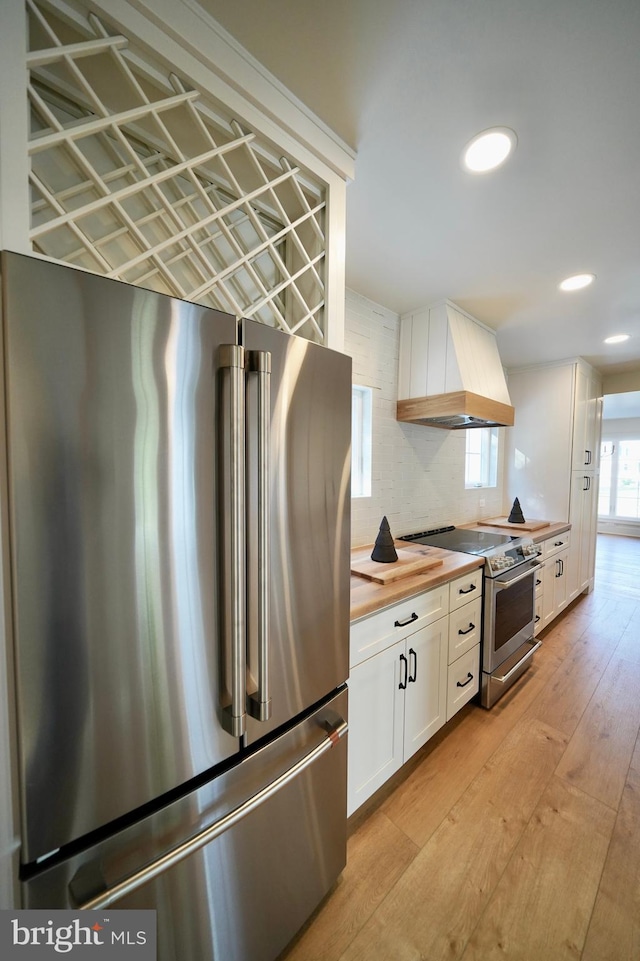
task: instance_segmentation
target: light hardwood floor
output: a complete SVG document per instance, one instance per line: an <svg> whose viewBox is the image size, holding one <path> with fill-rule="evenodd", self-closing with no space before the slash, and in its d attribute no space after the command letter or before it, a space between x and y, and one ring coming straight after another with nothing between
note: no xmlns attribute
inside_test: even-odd
<svg viewBox="0 0 640 961"><path fill-rule="evenodd" d="M490 712L469 704L399 774L351 819L347 867L337 884L280 961L513 961L640 961L640 539L599 535L595 591L578 599L547 631L533 667Z"/></svg>

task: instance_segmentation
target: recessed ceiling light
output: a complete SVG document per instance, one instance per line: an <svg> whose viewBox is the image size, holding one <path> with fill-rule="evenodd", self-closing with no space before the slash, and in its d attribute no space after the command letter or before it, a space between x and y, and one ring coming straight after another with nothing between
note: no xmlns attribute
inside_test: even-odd
<svg viewBox="0 0 640 961"><path fill-rule="evenodd" d="M584 273L571 276L565 279L559 284L559 288L564 291L575 291L589 286L595 280L595 275L591 273Z"/></svg>
<svg viewBox="0 0 640 961"><path fill-rule="evenodd" d="M629 339L631 335L625 334L619 334L617 335L613 335L604 339L604 344L614 344L621 343Z"/></svg>
<svg viewBox="0 0 640 961"><path fill-rule="evenodd" d="M495 127L484 131L474 137L466 146L463 152L462 159L463 167L471 172L478 173L486 172L494 169L505 161L517 143L517 137L512 129L505 127Z"/></svg>

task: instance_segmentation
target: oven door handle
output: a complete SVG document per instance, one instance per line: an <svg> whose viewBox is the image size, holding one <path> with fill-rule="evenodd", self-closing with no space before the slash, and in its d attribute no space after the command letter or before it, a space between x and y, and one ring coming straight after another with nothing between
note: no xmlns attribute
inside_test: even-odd
<svg viewBox="0 0 640 961"><path fill-rule="evenodd" d="M491 675L491 681L502 684L507 682L513 674L521 668L524 662L530 659L533 655L542 645L542 641L537 641L527 653L520 659L516 665L503 676Z"/></svg>
<svg viewBox="0 0 640 961"><path fill-rule="evenodd" d="M496 591L507 589L521 582L531 575L535 574L538 569L544 565L537 564L527 569L527 571L517 577L505 582L494 580L493 584Z"/></svg>

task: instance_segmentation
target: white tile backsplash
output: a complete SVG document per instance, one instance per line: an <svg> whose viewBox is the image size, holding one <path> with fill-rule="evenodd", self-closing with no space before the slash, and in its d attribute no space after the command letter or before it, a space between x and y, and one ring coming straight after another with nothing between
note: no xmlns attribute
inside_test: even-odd
<svg viewBox="0 0 640 961"><path fill-rule="evenodd" d="M464 482L465 431L449 431L398 422L396 418L397 383L399 339L399 316L352 291L347 291L344 350L353 358L353 382L374 388L373 405L372 497L354 499L352 503L352 547L374 543L382 516L387 516L393 534L397 535L443 524L461 524L500 514L502 510L502 483L496 489L465 490ZM498 475L501 479L503 437Z"/></svg>

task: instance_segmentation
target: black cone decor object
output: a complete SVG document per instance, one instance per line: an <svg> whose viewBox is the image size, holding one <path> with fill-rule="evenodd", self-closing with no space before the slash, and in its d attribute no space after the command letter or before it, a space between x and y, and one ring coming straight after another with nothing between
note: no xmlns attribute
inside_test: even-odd
<svg viewBox="0 0 640 961"><path fill-rule="evenodd" d="M516 497L513 503L510 514L508 518L508 523L519 524L525 523L525 519L518 498Z"/></svg>
<svg viewBox="0 0 640 961"><path fill-rule="evenodd" d="M371 556L371 560L383 563L391 563L396 562L398 558L387 518L385 515L382 519L379 530Z"/></svg>

